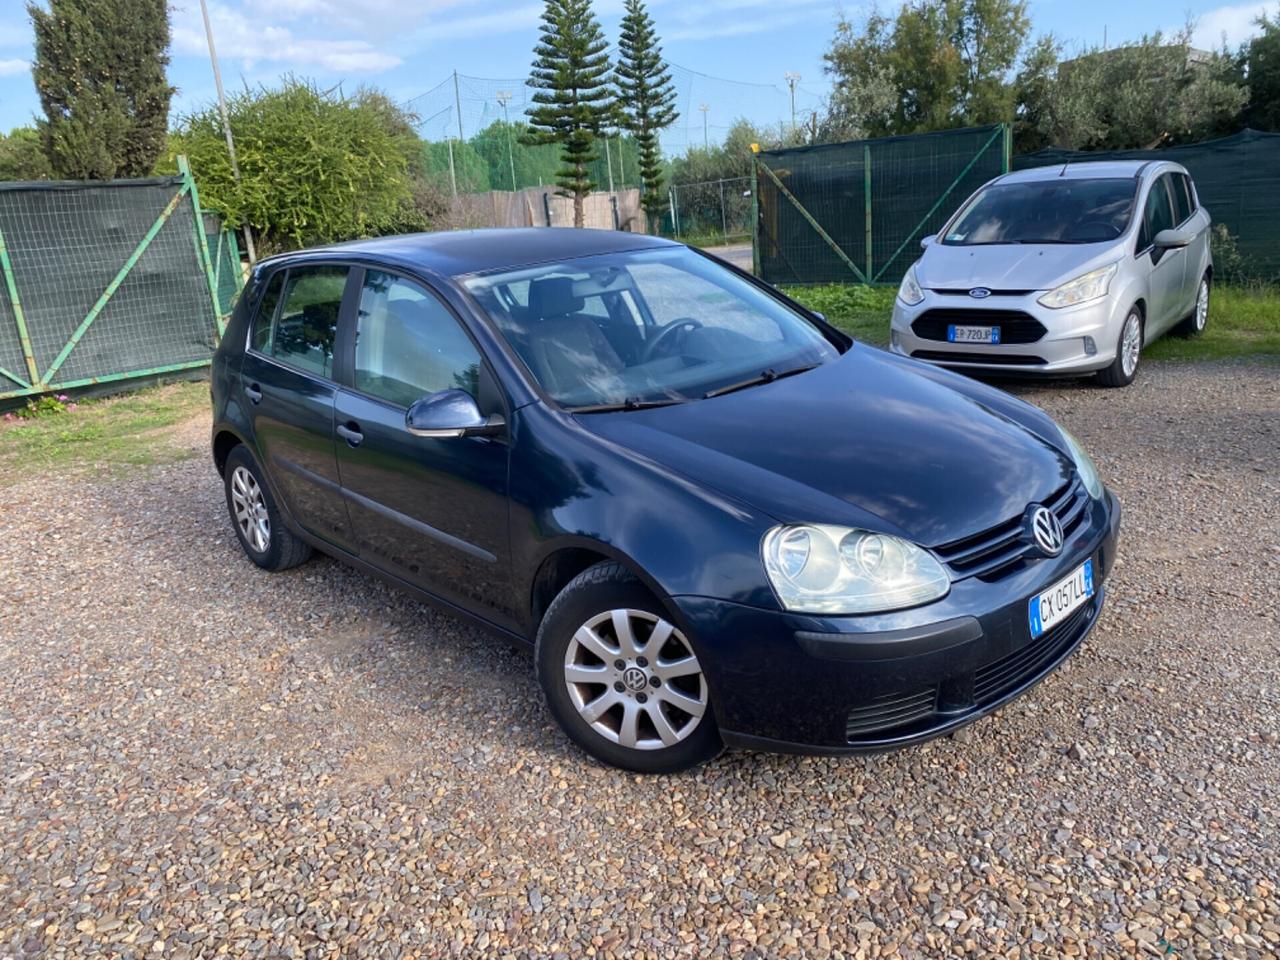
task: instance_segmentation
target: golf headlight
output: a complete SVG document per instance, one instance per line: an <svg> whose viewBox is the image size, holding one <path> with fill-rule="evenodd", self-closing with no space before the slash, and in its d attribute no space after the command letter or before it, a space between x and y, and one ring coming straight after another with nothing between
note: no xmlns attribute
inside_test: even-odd
<svg viewBox="0 0 1280 960"><path fill-rule="evenodd" d="M777 526L767 533L762 544L763 559L770 581L787 611L824 614L855 614L888 611L936 600L949 593L950 581L944 569L930 554L914 544L893 536L838 526L814 524Z"/></svg>
<svg viewBox="0 0 1280 960"><path fill-rule="evenodd" d="M907 270L902 280L898 293L899 299L908 306L918 305L924 299L924 295L915 277L915 264Z"/></svg>
<svg viewBox="0 0 1280 960"><path fill-rule="evenodd" d="M1104 487L1096 467L1092 460L1079 443L1068 431L1063 428L1059 427L1068 451L1072 458L1083 483L1090 496L1095 499L1102 499Z"/></svg>
<svg viewBox="0 0 1280 960"><path fill-rule="evenodd" d="M1118 262L1089 272L1067 282L1040 297L1037 302L1046 307L1056 309L1075 305L1106 296L1109 291L1109 286L1118 269Z"/></svg>

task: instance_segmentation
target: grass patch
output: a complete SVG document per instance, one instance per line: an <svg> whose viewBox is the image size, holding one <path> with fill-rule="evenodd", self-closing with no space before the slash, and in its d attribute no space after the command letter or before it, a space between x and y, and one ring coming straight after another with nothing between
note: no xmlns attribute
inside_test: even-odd
<svg viewBox="0 0 1280 960"><path fill-rule="evenodd" d="M1204 333L1197 338L1163 337L1144 351L1146 360L1191 360L1224 358L1265 354L1280 356L1280 288L1247 288L1220 286L1212 289L1209 320Z"/></svg>
<svg viewBox="0 0 1280 960"><path fill-rule="evenodd" d="M206 381L177 383L97 400L78 400L75 411L0 423L0 479L13 480L41 475L64 474L89 469L107 471L124 466L170 463L189 458L199 453L169 429L209 410L209 389Z"/></svg>
<svg viewBox="0 0 1280 960"><path fill-rule="evenodd" d="M782 288L783 292L812 310L823 314L831 324L863 342L883 347L889 343L890 320L896 288L891 286L870 286L854 284L829 284L814 286L787 286Z"/></svg>
<svg viewBox="0 0 1280 960"><path fill-rule="evenodd" d="M1190 339L1167 335L1144 350L1144 360L1202 360L1257 355L1280 355L1280 289L1219 286L1213 289L1209 323L1202 337ZM896 288L833 284L818 286L791 286L782 288L785 293L811 309L824 314L833 325L867 343L883 347L888 343L890 318Z"/></svg>

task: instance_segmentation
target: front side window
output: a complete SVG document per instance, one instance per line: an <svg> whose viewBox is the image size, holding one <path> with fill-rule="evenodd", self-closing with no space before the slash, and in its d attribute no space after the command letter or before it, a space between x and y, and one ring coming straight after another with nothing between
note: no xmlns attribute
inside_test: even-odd
<svg viewBox="0 0 1280 960"><path fill-rule="evenodd" d="M764 374L783 374L835 358L840 351L801 314L720 265L683 247L606 254L469 277L463 281L548 395L566 407L699 398L716 389Z"/></svg>
<svg viewBox="0 0 1280 960"><path fill-rule="evenodd" d="M255 347L288 364L326 378L332 377L334 346L340 309L348 271L345 266L290 267L285 276L281 304L267 341L259 348L257 341L262 332L255 328ZM259 311L259 324L266 319L265 312Z"/></svg>
<svg viewBox="0 0 1280 960"><path fill-rule="evenodd" d="M1167 176L1163 176L1152 184L1144 209L1143 224L1137 247L1139 251L1144 250L1153 245L1155 236L1161 231L1175 226L1173 209L1167 184Z"/></svg>
<svg viewBox="0 0 1280 960"><path fill-rule="evenodd" d="M451 312L433 295L417 283L371 269L365 275L359 305L355 360L354 383L357 390L406 408L426 395L448 389L462 389L479 399L480 353Z"/></svg>
<svg viewBox="0 0 1280 960"><path fill-rule="evenodd" d="M275 273L270 279L261 300L255 318L251 338L251 347L262 353L269 353L276 312L284 282L286 271L282 270Z"/></svg>
<svg viewBox="0 0 1280 960"><path fill-rule="evenodd" d="M993 184L980 191L961 212L943 238L942 244L958 246L1009 244L1077 244L1107 242L1120 237L1128 227L1134 205L1136 182L1133 178L1084 179L1064 177L1053 179Z"/></svg>
<svg viewBox="0 0 1280 960"><path fill-rule="evenodd" d="M1176 224L1182 224L1191 216L1195 208L1190 186L1189 178L1183 174L1176 174L1171 177L1170 183L1172 187L1175 210Z"/></svg>

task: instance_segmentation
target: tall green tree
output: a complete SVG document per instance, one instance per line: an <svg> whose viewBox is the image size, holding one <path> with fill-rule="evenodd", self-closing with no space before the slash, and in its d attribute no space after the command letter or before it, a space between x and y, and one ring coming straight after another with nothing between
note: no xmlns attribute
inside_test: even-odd
<svg viewBox="0 0 1280 960"><path fill-rule="evenodd" d="M170 33L166 0L50 0L47 10L33 2L26 5L35 33L34 81L45 116L38 124L44 150L56 176L71 179L104 179L150 175L165 146L170 99L174 91L165 78Z"/></svg>
<svg viewBox="0 0 1280 960"><path fill-rule="evenodd" d="M880 136L1012 120L1015 106L1014 90L1008 80L1031 29L1025 0L915 0L903 4L893 18L872 11L862 30L843 18L824 57L826 73L835 81L825 125L827 136Z"/></svg>
<svg viewBox="0 0 1280 960"><path fill-rule="evenodd" d="M1245 124L1256 129L1271 131L1280 131L1280 13L1274 19L1264 12L1255 22L1262 32L1246 44L1243 53L1243 58L1247 66L1247 87L1249 98L1243 116Z"/></svg>
<svg viewBox="0 0 1280 960"><path fill-rule="evenodd" d="M47 158L42 151L40 136L36 130L30 127L20 127L12 130L7 137L0 133L0 181L26 181L51 179L52 171Z"/></svg>
<svg viewBox="0 0 1280 960"><path fill-rule="evenodd" d="M561 147L561 164L556 175L561 194L573 198L575 227L584 226L584 199L596 185L590 174L589 165L596 158L595 139L608 128L614 112L607 45L589 0L546 0L529 85L535 88L532 106L526 111L530 124L528 139L530 143L555 143Z"/></svg>
<svg viewBox="0 0 1280 960"><path fill-rule="evenodd" d="M618 106L624 128L633 134L639 147L642 188L642 204L652 225L661 218L665 205L662 191L663 165L658 134L677 120L676 95L670 73L665 65L653 22L642 0L626 0L619 41L618 62L615 72L618 91Z"/></svg>

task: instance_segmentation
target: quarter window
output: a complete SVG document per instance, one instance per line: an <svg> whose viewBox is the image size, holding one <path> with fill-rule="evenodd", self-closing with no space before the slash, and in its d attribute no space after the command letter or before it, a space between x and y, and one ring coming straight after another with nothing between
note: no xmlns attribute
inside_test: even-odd
<svg viewBox="0 0 1280 960"><path fill-rule="evenodd" d="M1172 176L1170 183L1174 200L1176 223L1180 224L1184 222L1191 216L1195 209L1191 193L1189 178L1181 173Z"/></svg>
<svg viewBox="0 0 1280 960"><path fill-rule="evenodd" d="M346 267L325 266L290 268L284 281L283 302L272 328L265 352L278 359L291 365L326 378L332 377L333 354L339 313L348 271ZM266 322L267 315L260 311L259 322Z"/></svg>
<svg viewBox="0 0 1280 960"><path fill-rule="evenodd" d="M365 275L360 301L355 357L354 385L358 390L405 408L426 395L448 389L462 389L478 399L480 362L479 352L452 313L437 298L415 282L370 269Z"/></svg>

